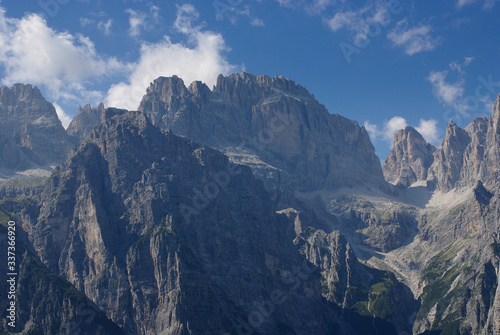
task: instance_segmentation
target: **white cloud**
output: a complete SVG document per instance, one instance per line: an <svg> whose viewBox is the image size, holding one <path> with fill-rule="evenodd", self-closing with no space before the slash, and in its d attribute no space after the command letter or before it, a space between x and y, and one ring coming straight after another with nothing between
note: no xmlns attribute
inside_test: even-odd
<svg viewBox="0 0 500 335"><path fill-rule="evenodd" d="M263 27L265 26L264 21L262 19L258 18L253 18L250 23L251 23L252 26Z"/></svg>
<svg viewBox="0 0 500 335"><path fill-rule="evenodd" d="M428 120L420 119L420 123L418 127L414 127L424 138L428 143L432 143L435 144L440 140L439 136L439 132L437 126L437 120L431 119Z"/></svg>
<svg viewBox="0 0 500 335"><path fill-rule="evenodd" d="M380 138L384 141L392 144L393 136L396 131L400 129L404 129L407 125L406 120L402 117L396 116L385 122L381 130L379 130L377 125L372 124L368 121L364 121L364 126L368 132L372 140L375 141Z"/></svg>
<svg viewBox="0 0 500 335"><path fill-rule="evenodd" d="M102 31L105 34L103 35L110 36L111 34L111 29L113 21L112 19L108 19L107 21L100 21L98 24L98 29Z"/></svg>
<svg viewBox="0 0 500 335"><path fill-rule="evenodd" d="M46 21L38 15L30 14L20 19L16 19L7 17L4 9L0 7L0 63L4 68L4 76L1 84L10 85L17 82L34 84L43 88L49 99L60 103L59 99L76 102L84 101L96 103L90 99L96 96L96 92L86 89L87 84L97 81L104 77L123 71L126 66L114 58L100 56L89 38L79 34L75 35L65 32L58 32L48 27Z"/></svg>
<svg viewBox="0 0 500 335"><path fill-rule="evenodd" d="M160 20L159 7L154 5L150 5L150 13L145 13L140 11L136 11L128 8L125 12L129 15L129 35L132 37L137 38L141 35L142 31L150 31L154 29L158 25Z"/></svg>
<svg viewBox="0 0 500 335"><path fill-rule="evenodd" d="M432 28L430 25L421 25L410 28L408 26L407 20L403 18L397 25L388 35L388 39L396 45L404 48L406 54L411 55L425 51L431 51L439 44L439 40L431 36Z"/></svg>
<svg viewBox="0 0 500 335"><path fill-rule="evenodd" d="M444 71L431 72L428 78L432 85L434 94L438 99L442 103L448 106L455 106L462 97L464 93L464 86L465 82L463 78L460 79L453 83L447 82L446 78L448 74L448 70Z"/></svg>
<svg viewBox="0 0 500 335"><path fill-rule="evenodd" d="M313 15L320 14L329 8L333 7L339 3L345 4L348 0L277 0L280 6L297 9L298 8L303 7L308 13Z"/></svg>
<svg viewBox="0 0 500 335"><path fill-rule="evenodd" d="M460 8L464 6L469 5L477 1L475 0L458 0L457 3L457 7Z"/></svg>
<svg viewBox="0 0 500 335"><path fill-rule="evenodd" d="M141 31L141 27L145 25L146 17L145 13L135 11L131 9L127 9L126 12L129 16L129 24L130 26L129 31L129 35L133 37L137 37L140 35Z"/></svg>
<svg viewBox="0 0 500 335"><path fill-rule="evenodd" d="M475 116L487 115L491 110L491 101L496 97L489 94L484 95L478 91L478 87L483 89L485 80L483 77L478 77L479 84L473 94L467 95L465 90L466 82L466 76L464 68L470 64L475 59L472 57L465 57L462 63L453 62L449 64L449 69L441 71L432 71L427 78L432 85L433 92L438 101L444 106L448 108L447 112L445 113L446 117L455 119L468 118ZM490 75L488 82L496 86L500 84L493 82ZM452 75L457 78L451 80Z"/></svg>
<svg viewBox="0 0 500 335"><path fill-rule="evenodd" d="M447 107L451 107L463 112L467 108L463 102L463 98L465 90L465 77L464 68L468 66L474 59L473 57L464 57L463 63L453 62L449 64L449 70L439 71L432 71L427 78L432 85L434 94L438 100L440 102ZM453 83L448 80L449 71L458 73L458 77Z"/></svg>
<svg viewBox="0 0 500 335"><path fill-rule="evenodd" d="M94 20L90 18L80 18L80 23L82 27L86 27L87 26L95 23L95 20Z"/></svg>
<svg viewBox="0 0 500 335"><path fill-rule="evenodd" d="M380 29L380 26L387 26L389 22L388 18L389 2L385 1L377 2L374 9L371 4L357 10L340 11L335 14L332 18L325 21L327 25L332 31L336 32L342 29L348 29L353 35L354 43L357 44L362 43L367 39L370 29L374 29L372 26L378 27L375 29Z"/></svg>
<svg viewBox="0 0 500 335"><path fill-rule="evenodd" d="M406 119L400 116L396 116L385 122L384 123L381 130L379 130L378 126L367 121L364 122L364 127L368 132L372 141L374 142L381 140L387 143L391 147L393 142L394 134L401 129L405 129L408 125ZM439 132L437 126L437 120L431 119L428 120L420 119L419 125L415 128L424 138L426 142L436 144L439 140Z"/></svg>
<svg viewBox="0 0 500 335"><path fill-rule="evenodd" d="M177 75L185 81L186 85L195 80L201 80L209 86L215 84L218 73L228 74L238 68L227 61L224 55L228 50L221 35L210 31L202 30L202 26L196 26L195 23L199 15L192 5L185 4L177 7L177 18L174 24L174 29L186 35L191 44L187 46L180 43L172 43L169 37L165 36L164 40L155 44L143 43L140 51L141 55L127 81L112 86L108 92L105 102L106 106L120 107L133 110L137 108L149 84L159 76L168 76Z"/></svg>
<svg viewBox="0 0 500 335"><path fill-rule="evenodd" d="M52 103L55 108L57 114L59 119L61 122L64 128L66 129L70 123L72 119L72 117L68 116L63 110L60 105L54 102L55 103Z"/></svg>

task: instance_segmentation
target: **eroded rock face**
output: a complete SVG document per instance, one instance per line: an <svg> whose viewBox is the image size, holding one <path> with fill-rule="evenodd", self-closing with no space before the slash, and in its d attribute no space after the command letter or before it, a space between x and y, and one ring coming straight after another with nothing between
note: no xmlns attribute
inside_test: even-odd
<svg viewBox="0 0 500 335"><path fill-rule="evenodd" d="M153 126L143 113L131 112L97 127L71 155L70 159L55 170L41 196L41 208L34 218L24 218L23 223L41 260L53 271L69 281L97 304L108 317L130 334L200 334L235 333L242 328L265 334L284 332L326 334L333 321L328 321L333 312L321 295L320 273L301 256L292 242L287 220L281 215L276 214L260 181L255 180L249 167L232 165L221 153ZM263 305L266 309L263 320L249 321L249 315L257 315ZM279 294L286 295L286 305L281 300Z"/></svg>
<svg viewBox="0 0 500 335"><path fill-rule="evenodd" d="M226 152L233 161L250 165L256 174L266 182L267 188L279 195L280 189L312 190L327 187L332 188L341 186L370 185L379 188L385 186L379 161L365 129L355 122L336 114L329 114L325 107L317 102L307 90L293 81L282 77L256 76L242 72L228 77L219 76L215 87L211 90L201 82L194 82L187 88L179 77L159 78L149 87L138 109L150 115L153 123L163 129L169 129L176 133L196 140Z"/></svg>
<svg viewBox="0 0 500 335"><path fill-rule="evenodd" d="M30 85L16 84L11 88L4 86L0 88L0 158L0 168L6 168L10 170L20 170L50 164L58 164L67 158L68 153L73 143L72 139L67 135L57 115L55 108L43 98L39 89Z"/></svg>
<svg viewBox="0 0 500 335"><path fill-rule="evenodd" d="M396 185L407 187L418 181L425 181L427 178L427 172L433 161L433 154L436 149L432 144L428 144L419 132L409 125L405 128L396 132L394 136L393 146L389 155L385 160L383 168L384 178L389 182Z"/></svg>
<svg viewBox="0 0 500 335"><path fill-rule="evenodd" d="M308 225L315 219L299 211L290 208L279 212L288 217L294 228L296 235L294 243L307 260L321 270L322 278L322 293L325 298L342 309L349 328L356 334L369 334L379 332L385 334L398 334L411 332L413 324L412 318L418 309L418 305L409 288L397 281L393 274L371 268L359 262L350 244L339 231L334 231L328 234L323 230L314 228Z"/></svg>
<svg viewBox="0 0 500 335"><path fill-rule="evenodd" d="M450 121L446 131L446 135L441 144L434 154L434 162L428 172L428 185L432 188L443 191L448 191L455 187L459 188L470 187L474 186L478 180L482 181L488 186L492 186L499 182L500 152L499 122L500 116L499 103L500 99L498 97L494 103L493 114L489 119L484 117L475 119L464 129L459 127Z"/></svg>
<svg viewBox="0 0 500 335"><path fill-rule="evenodd" d="M77 114L73 119L69 125L67 129L68 134L75 136L81 140L90 134L94 127L105 122L111 118L116 115L121 115L127 112L126 110L114 108L105 108L104 104L100 103L97 108L93 108L92 106L88 104L83 107L79 107Z"/></svg>
<svg viewBox="0 0 500 335"><path fill-rule="evenodd" d="M28 247L19 226L16 226L16 268L20 271L16 271L15 282L16 286L15 293L16 297L15 314L15 322L10 325L3 324L0 328L4 331L26 334L63 334L72 333L86 335L96 334L109 335L119 335L123 333L119 327L107 318L103 312L90 300L67 281L48 270L37 258ZM8 322L13 320L6 317L10 314L7 309L11 300L5 295L0 301L1 311L0 316ZM8 251L9 241L6 226L0 225L0 247ZM10 292L8 280L12 278L4 270L0 275L0 287L3 292ZM4 269L7 269L6 258L0 262Z"/></svg>

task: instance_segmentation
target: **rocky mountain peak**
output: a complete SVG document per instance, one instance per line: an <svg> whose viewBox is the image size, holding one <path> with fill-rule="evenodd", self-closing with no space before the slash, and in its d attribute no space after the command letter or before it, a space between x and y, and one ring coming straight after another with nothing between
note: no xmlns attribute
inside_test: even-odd
<svg viewBox="0 0 500 335"><path fill-rule="evenodd" d="M195 81L188 90L179 78L160 78L149 88L138 109L148 114L155 125L229 153L230 157L236 162L251 161L255 173L265 179L269 190L276 191L285 185L302 189L329 186L369 184L385 185L379 161L365 129L360 127L356 122L328 112L305 88L282 76L271 77L264 75L257 76L247 73L239 73L228 76L219 75L213 91L208 91L205 85Z"/></svg>
<svg viewBox="0 0 500 335"><path fill-rule="evenodd" d="M500 120L500 98L497 97L493 105L493 113L490 118L482 117L475 118L467 127L461 128L452 121L450 121L446 129L446 134L440 146L434 155L434 162L428 172L428 186L446 192L455 187L473 187L479 179L481 181L488 186L500 180L500 172L498 167L500 166L500 129L498 124Z"/></svg>
<svg viewBox="0 0 500 335"><path fill-rule="evenodd" d="M227 77L220 75L214 88L214 92L218 92L228 94L232 96L244 94L259 95L265 92L270 93L272 90L285 92L289 94L300 95L304 97L313 97L303 86L297 84L292 80L281 75L271 78L266 75L255 75L243 72L241 73L234 73Z"/></svg>
<svg viewBox="0 0 500 335"><path fill-rule="evenodd" d="M408 126L404 129L398 130L394 136L393 146L389 155L385 160L383 170L384 176L387 181L393 184L407 187L417 181L425 181L427 178L427 171L433 161L433 154L436 149L432 144L428 144L420 133L414 127Z"/></svg>
<svg viewBox="0 0 500 335"><path fill-rule="evenodd" d="M113 108L105 108L104 104L101 101L97 108L93 108L90 104L79 108L77 114L73 119L69 125L67 129L68 134L78 137L79 139L83 139L90 134L93 128L100 124L105 122L110 119L116 115L120 115L126 113L127 111L123 109Z"/></svg>
<svg viewBox="0 0 500 335"><path fill-rule="evenodd" d="M155 80L147 89L147 93L153 93L157 94L164 98L171 99L174 97L180 97L190 94L182 79L174 75L175 76L169 77L160 77Z"/></svg>
<svg viewBox="0 0 500 335"><path fill-rule="evenodd" d="M207 85L200 81L195 81L188 86L188 90L192 95L201 97L203 101L207 101L208 97L210 96L212 92L211 91L208 87Z"/></svg>
<svg viewBox="0 0 500 335"><path fill-rule="evenodd" d="M16 170L21 170L30 167L41 166L53 163L59 163L64 160L72 144L71 140L64 130L53 105L44 99L39 89L30 85L16 84L11 88L4 86L0 88L0 155L2 159L0 167Z"/></svg>
<svg viewBox="0 0 500 335"><path fill-rule="evenodd" d="M7 105L15 103L18 101L27 100L40 99L44 99L40 91L36 86L34 88L31 84L23 85L25 84L16 83L10 88L4 86L0 88L0 102Z"/></svg>

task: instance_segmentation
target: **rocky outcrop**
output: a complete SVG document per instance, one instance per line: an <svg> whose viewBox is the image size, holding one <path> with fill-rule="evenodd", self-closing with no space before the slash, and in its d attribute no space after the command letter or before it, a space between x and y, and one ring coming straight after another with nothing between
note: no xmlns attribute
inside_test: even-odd
<svg viewBox="0 0 500 335"><path fill-rule="evenodd" d="M78 334L87 334L118 335L123 334L122 330L105 316L101 310L81 292L68 282L47 269L26 246L23 232L16 226L16 267L19 271L11 271L18 273L14 277L14 281L6 281L13 278L4 271L0 274L0 287L3 292L15 291L14 318L6 318L11 312L6 310L11 300L6 297L0 301L2 319L8 322L15 320L14 324L8 325L4 323L0 326L0 332L43 335L48 334L61 335L73 333ZM0 247L4 250L8 250L8 236L6 227L0 224ZM6 257L0 263L3 269L7 269ZM10 283L15 283L15 289L10 288Z"/></svg>
<svg viewBox="0 0 500 335"><path fill-rule="evenodd" d="M409 288L397 281L393 274L377 270L360 263L353 251L351 246L338 230L328 234L320 229L316 229L306 224L311 222L311 217L293 209L287 209L279 212L288 217L293 224L296 235L294 243L306 259L322 271L322 293L325 298L342 309L350 326L356 334L369 334L373 333L396 334L411 332L413 316L418 309L418 305Z"/></svg>
<svg viewBox="0 0 500 335"><path fill-rule="evenodd" d="M331 114L303 87L283 77L254 76L245 72L224 77L220 75L212 91L204 83L194 82L187 88L179 77L159 78L152 83L138 108L150 115L153 123L163 129L169 129L176 133L196 140L226 152L233 161L251 166L257 176L264 180L268 189L279 199L281 190L295 189L301 191L344 186L368 185L379 189L385 185L379 161L365 129L353 121L336 114Z"/></svg>
<svg viewBox="0 0 500 335"><path fill-rule="evenodd" d="M51 164L57 165L65 159L74 141L67 135L58 117L54 107L44 99L39 89L30 85L15 84L11 89L5 86L0 88L0 158L0 168L17 171L33 167Z"/></svg>
<svg viewBox="0 0 500 335"><path fill-rule="evenodd" d="M434 154L434 162L428 172L428 184L431 188L446 192L456 187L458 188L473 187L479 179L488 186L492 186L499 182L500 175L499 171L500 161L500 136L499 121L500 117L499 104L500 99L498 97L493 106L493 115L489 118L484 117L475 119L464 129L459 127L451 121L448 126L446 131L446 135L441 144Z"/></svg>
<svg viewBox="0 0 500 335"><path fill-rule="evenodd" d="M92 106L88 104L85 106L79 108L76 115L73 119L69 125L67 129L68 134L78 137L81 140L88 136L94 127L100 124L105 122L113 117L117 115L121 115L127 112L126 110L114 108L108 108L106 109L103 103L100 103L97 108L93 108Z"/></svg>
<svg viewBox="0 0 500 335"><path fill-rule="evenodd" d="M394 137L393 146L388 156L385 160L383 168L384 178L389 182L395 185L407 187L418 181L425 181L427 178L427 172L433 161L433 154L436 149L432 144L428 144L419 132L409 125L405 129L399 130L395 133Z"/></svg>
<svg viewBox="0 0 500 335"><path fill-rule="evenodd" d="M434 161L428 172L428 177L427 182L429 187L444 191L448 191L452 189L459 180L464 166L464 153L471 142L471 138L469 134L465 129L461 128L450 120L450 121L446 129L446 134L440 146L434 154Z"/></svg>
<svg viewBox="0 0 500 335"><path fill-rule="evenodd" d="M67 280L96 303L110 319L130 334L206 334L250 332L265 334L287 333L304 334L326 334L340 316L321 296L320 273L299 254L291 239L287 221L282 215L276 214L261 182L254 179L248 167L234 165L221 153L153 126L144 113L132 112L110 120L94 129L84 142L72 153L70 159L55 170L40 197L39 210L21 213L22 222L38 255L47 267Z"/></svg>

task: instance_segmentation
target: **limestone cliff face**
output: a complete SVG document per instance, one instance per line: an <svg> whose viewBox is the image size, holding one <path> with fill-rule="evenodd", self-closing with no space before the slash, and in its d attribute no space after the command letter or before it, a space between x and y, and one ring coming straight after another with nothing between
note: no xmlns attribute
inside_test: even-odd
<svg viewBox="0 0 500 335"><path fill-rule="evenodd" d="M459 127L450 121L446 131L446 135L438 149L434 154L434 161L428 172L428 185L432 188L446 192L456 187L461 188L474 186L478 180L484 182L487 186L491 186L499 182L500 152L499 122L500 116L499 103L500 99L498 97L493 106L493 115L489 118L482 117L474 119L465 129Z"/></svg>
<svg viewBox="0 0 500 335"><path fill-rule="evenodd" d="M284 189L291 187L301 191L330 187L368 185L383 187L384 182L380 164L366 130L355 122L336 114L331 114L303 87L291 80L281 77L255 76L244 72L226 77L220 75L212 91L204 83L194 82L188 87L177 77L159 78L152 83L138 108L151 116L153 123L163 129L169 129L176 133L196 140L226 152L234 161L250 165L256 174L266 181L269 189Z"/></svg>
<svg viewBox="0 0 500 335"><path fill-rule="evenodd" d="M383 168L384 177L389 182L396 185L407 187L417 181L425 181L427 178L427 172L433 161L433 154L436 149L432 144L428 144L419 132L409 125L405 128L396 132L394 136L393 146L389 155L385 160Z"/></svg>
<svg viewBox="0 0 500 335"><path fill-rule="evenodd" d="M488 190L479 181L464 201L457 206L446 211L437 209L429 214L428 223L421 228L418 239L422 245L435 250L434 256L424 261L419 265L423 290L421 296L422 305L418 313L413 332L418 334L431 330L449 331L459 334L492 334L498 331L499 318L498 309L498 283L500 247L499 242L498 214L499 198L498 187L494 190Z"/></svg>
<svg viewBox="0 0 500 335"><path fill-rule="evenodd" d="M65 160L73 142L67 134L58 118L54 107L43 98L39 89L30 85L15 84L12 88L4 86L0 88L0 158L1 156L0 167L12 170L20 170L39 165L58 164Z"/></svg>
<svg viewBox="0 0 500 335"><path fill-rule="evenodd" d="M97 334L106 335L119 335L123 333L119 327L107 318L101 310L81 292L68 282L50 271L43 265L26 245L23 232L16 226L16 259L17 269L15 279L16 287L15 324L14 328L5 324L0 325L0 332L43 335L48 334L60 335L71 334L93 335ZM4 250L8 249L7 227L0 225L0 247ZM9 302L5 294L0 302L1 310L0 316L6 321L9 314L7 310ZM10 289L6 280L10 278L4 270L0 275L0 288L7 293ZM0 261L1 267L7 270L6 257Z"/></svg>
<svg viewBox="0 0 500 335"><path fill-rule="evenodd" d="M66 130L69 135L75 136L81 140L88 136L94 127L100 124L105 122L114 116L123 114L128 111L122 109L112 108L108 108L106 109L103 103L100 103L97 108L93 108L90 104L79 108L76 115L71 122Z"/></svg>
<svg viewBox="0 0 500 335"><path fill-rule="evenodd" d="M348 324L355 334L369 334L373 333L398 334L411 332L413 316L418 309L418 305L409 288L402 284L390 273L377 270L360 263L350 244L339 231L334 231L328 234L320 229L315 229L308 225L314 220L303 213L293 209L287 209L279 212L288 217L293 224L296 235L294 243L307 260L321 270L322 278L322 293L325 298L343 310Z"/></svg>
<svg viewBox="0 0 500 335"><path fill-rule="evenodd" d="M321 295L320 275L314 266L308 264L293 245L286 218L275 213L261 182L254 179L248 167L234 165L221 153L153 126L143 113L131 112L97 127L71 155L70 159L55 170L40 197L40 210L32 215L24 215L23 224L39 257L53 271L69 281L97 304L108 317L130 334L207 334L247 332L252 331L264 334L288 333L303 334L327 334L335 319L330 317L335 313Z"/></svg>

